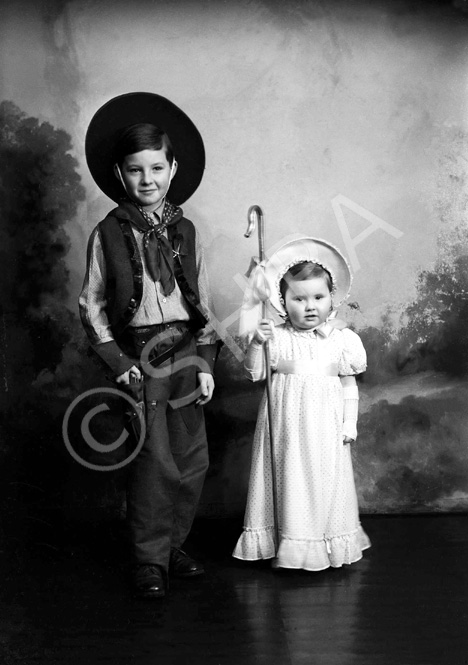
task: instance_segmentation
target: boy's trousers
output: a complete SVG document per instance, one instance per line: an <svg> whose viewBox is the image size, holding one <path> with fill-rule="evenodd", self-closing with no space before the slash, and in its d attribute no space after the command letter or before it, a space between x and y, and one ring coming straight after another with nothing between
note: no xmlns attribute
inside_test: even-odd
<svg viewBox="0 0 468 665"><path fill-rule="evenodd" d="M196 512L208 466L208 451L203 411L203 407L195 405L198 384L197 373L201 371L197 363L196 344L192 337L190 342L159 366L144 371L144 383L143 387L146 419L146 437L142 448L128 469L127 488L127 521L130 544L130 553L133 563L145 563L158 564L167 572L171 547L181 547L190 531ZM157 355L176 342L185 331L175 326L163 332L161 344L150 343Z"/></svg>

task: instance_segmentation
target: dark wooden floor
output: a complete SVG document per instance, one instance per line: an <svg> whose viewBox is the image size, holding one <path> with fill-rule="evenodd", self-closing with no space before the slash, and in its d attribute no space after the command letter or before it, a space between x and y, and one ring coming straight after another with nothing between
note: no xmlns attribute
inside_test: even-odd
<svg viewBox="0 0 468 665"><path fill-rule="evenodd" d="M119 665L417 665L462 665L468 663L468 515L428 517L366 517L362 521L374 545L357 565L313 574L299 571L272 572L267 564L245 564L229 557L240 526L237 521L197 521L191 545L204 554L207 572L205 579L172 582L169 596L161 601L136 601L129 596L121 567L119 531L112 525L78 530L65 549L40 540L37 533L25 546L20 537L7 536L1 553L0 664Z"/></svg>

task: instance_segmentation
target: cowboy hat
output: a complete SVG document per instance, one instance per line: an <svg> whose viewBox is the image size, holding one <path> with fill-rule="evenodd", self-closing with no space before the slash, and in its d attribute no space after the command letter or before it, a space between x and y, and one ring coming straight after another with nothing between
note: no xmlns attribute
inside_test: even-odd
<svg viewBox="0 0 468 665"><path fill-rule="evenodd" d="M202 180L205 164L205 152L202 138L196 127L187 115L169 100L155 93L135 92L114 97L100 108L93 117L88 128L85 141L85 150L88 167L94 180L101 190L113 200L117 202L125 196L125 192L120 181L115 177L113 168L115 161L114 153L116 142L123 129L136 123L151 123L167 133L173 146L175 158L178 163L178 168L170 187L170 201L178 205L187 200L196 190Z"/></svg>

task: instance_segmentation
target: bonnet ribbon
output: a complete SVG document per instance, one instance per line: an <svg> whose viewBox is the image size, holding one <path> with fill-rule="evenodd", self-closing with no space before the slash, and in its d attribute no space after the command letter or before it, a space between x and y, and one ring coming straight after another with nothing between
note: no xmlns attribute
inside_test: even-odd
<svg viewBox="0 0 468 665"><path fill-rule="evenodd" d="M269 286L264 271L265 261L261 261L257 258L253 258L247 274L248 280L244 293L243 303L240 311L239 324L239 335L250 341L250 340L262 317L262 306L264 302L268 301L270 294Z"/></svg>
<svg viewBox="0 0 468 665"><path fill-rule="evenodd" d="M324 338L326 338L330 335L334 328L334 327L329 324L328 321L326 321L320 324L315 328L313 330L316 334Z"/></svg>

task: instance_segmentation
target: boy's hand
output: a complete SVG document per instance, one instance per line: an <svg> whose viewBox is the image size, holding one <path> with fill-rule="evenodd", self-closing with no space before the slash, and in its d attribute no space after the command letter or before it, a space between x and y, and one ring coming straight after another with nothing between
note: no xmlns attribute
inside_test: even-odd
<svg viewBox="0 0 468 665"><path fill-rule="evenodd" d="M259 344L263 344L267 341L272 338L273 334L273 321L269 319L262 319L260 322L258 327L254 335L253 339Z"/></svg>
<svg viewBox="0 0 468 665"><path fill-rule="evenodd" d="M348 436L344 435L343 438L343 443L344 445L355 442L354 441L354 439Z"/></svg>
<svg viewBox="0 0 468 665"><path fill-rule="evenodd" d="M207 403L211 400L213 394L214 386L214 378L210 373L200 372L198 374L198 379L200 386L201 392L201 396L196 401L196 405L203 405Z"/></svg>
<svg viewBox="0 0 468 665"><path fill-rule="evenodd" d="M133 365L130 369L115 378L115 382L119 384L128 385L132 382L139 381L141 380L141 371L137 366Z"/></svg>

